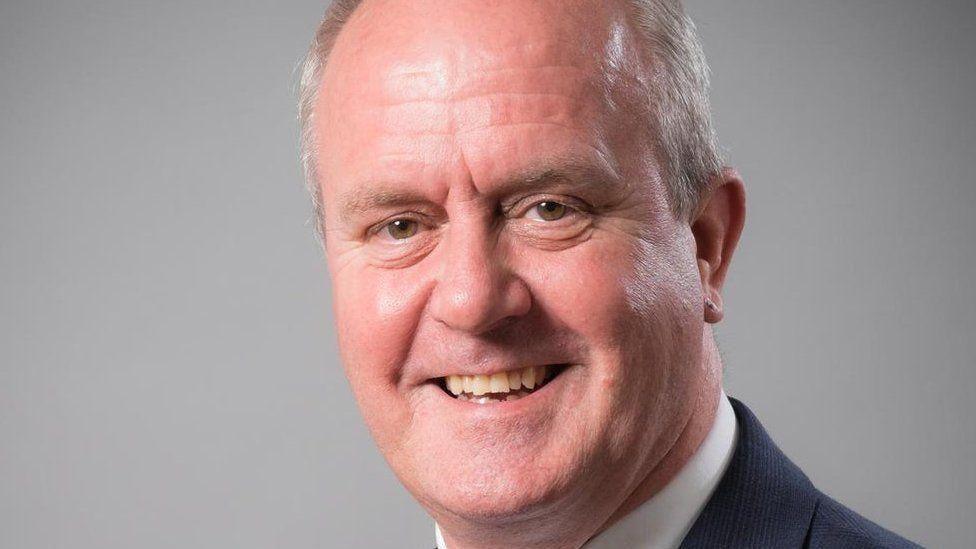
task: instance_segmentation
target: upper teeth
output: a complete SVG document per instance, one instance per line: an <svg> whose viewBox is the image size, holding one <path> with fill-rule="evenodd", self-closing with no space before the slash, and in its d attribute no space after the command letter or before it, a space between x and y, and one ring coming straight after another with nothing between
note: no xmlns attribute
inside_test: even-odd
<svg viewBox="0 0 976 549"><path fill-rule="evenodd" d="M466 392L478 396L490 393L505 393L518 390L523 386L528 389L532 389L545 378L548 367L544 366L530 366L517 370L486 375L452 375L446 376L446 385L449 391L456 396Z"/></svg>

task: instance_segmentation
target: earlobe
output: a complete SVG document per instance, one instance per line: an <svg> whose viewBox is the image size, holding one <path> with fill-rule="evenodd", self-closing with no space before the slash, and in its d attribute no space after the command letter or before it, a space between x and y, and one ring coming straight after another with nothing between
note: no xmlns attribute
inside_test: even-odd
<svg viewBox="0 0 976 549"><path fill-rule="evenodd" d="M696 216L691 225L696 243L697 261L701 278L703 301L703 314L706 322L717 323L723 318L721 291L727 271L744 225L745 217L745 194L744 185L738 174L730 168L726 168L712 178L703 196Z"/></svg>
<svg viewBox="0 0 976 549"><path fill-rule="evenodd" d="M705 321L709 323L717 323L722 320L723 315L721 307L714 302L711 298L705 296L704 301L705 308L704 315Z"/></svg>
<svg viewBox="0 0 976 549"><path fill-rule="evenodd" d="M722 304L722 298L720 292L716 289L709 286L705 281L711 280L711 267L710 263L699 257L697 261L702 284L703 317L706 322L714 324L719 322L723 319Z"/></svg>

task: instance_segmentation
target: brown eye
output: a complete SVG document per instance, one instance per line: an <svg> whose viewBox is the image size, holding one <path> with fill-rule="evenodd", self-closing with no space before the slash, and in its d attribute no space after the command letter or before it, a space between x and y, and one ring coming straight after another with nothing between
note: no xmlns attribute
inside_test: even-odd
<svg viewBox="0 0 976 549"><path fill-rule="evenodd" d="M406 219L398 219L387 224L386 229L389 235L395 239L400 240L409 238L417 233L417 223L418 222Z"/></svg>
<svg viewBox="0 0 976 549"><path fill-rule="evenodd" d="M550 221L554 221L563 217L566 213L566 205L552 201L544 201L536 205L535 208L543 220Z"/></svg>

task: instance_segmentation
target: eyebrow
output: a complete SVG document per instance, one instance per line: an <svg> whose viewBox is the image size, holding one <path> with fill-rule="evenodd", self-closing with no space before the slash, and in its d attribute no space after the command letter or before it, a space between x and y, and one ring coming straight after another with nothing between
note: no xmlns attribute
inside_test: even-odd
<svg viewBox="0 0 976 549"><path fill-rule="evenodd" d="M608 162L575 155L561 159L538 162L533 166L519 170L502 179L502 183L491 186L490 196L504 196L520 191L549 187L560 184L571 186L592 186L594 190L599 188L616 189L624 185L615 166ZM348 191L339 197L340 208L339 212L342 220L347 222L356 217L380 209L430 203L430 199L422 193L415 190L399 189L385 181L375 181L361 184L354 190Z"/></svg>

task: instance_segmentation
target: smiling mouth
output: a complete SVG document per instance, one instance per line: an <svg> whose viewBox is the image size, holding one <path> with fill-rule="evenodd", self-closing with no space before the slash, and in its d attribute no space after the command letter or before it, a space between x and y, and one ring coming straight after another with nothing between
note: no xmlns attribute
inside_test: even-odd
<svg viewBox="0 0 976 549"><path fill-rule="evenodd" d="M436 379L438 385L449 395L459 400L482 404L519 400L537 391L562 372L569 365L565 364L551 364L553 365L529 366L521 369L487 375L451 375Z"/></svg>

